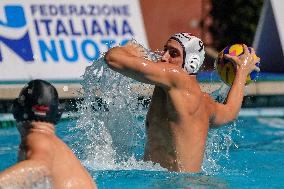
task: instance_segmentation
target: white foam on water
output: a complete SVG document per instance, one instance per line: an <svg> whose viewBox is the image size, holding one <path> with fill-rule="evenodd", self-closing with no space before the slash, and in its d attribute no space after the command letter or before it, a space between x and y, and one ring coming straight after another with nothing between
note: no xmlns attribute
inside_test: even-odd
<svg viewBox="0 0 284 189"><path fill-rule="evenodd" d="M3 189L52 189L52 186L50 180L51 179L45 178L39 181L31 183L32 182L27 181L23 184L24 183L18 184L16 180L13 184L13 186L1 186L1 182L0 184L0 188Z"/></svg>
<svg viewBox="0 0 284 189"><path fill-rule="evenodd" d="M101 161L101 164L97 164L96 162L98 162L96 158L92 159L89 159L83 162L84 166L85 166L93 170L101 170L99 171L108 170L138 170L157 171L166 171L168 170L164 168L159 165L159 164L148 161L138 160L133 156L130 157L130 158L125 161L109 164L109 161Z"/></svg>

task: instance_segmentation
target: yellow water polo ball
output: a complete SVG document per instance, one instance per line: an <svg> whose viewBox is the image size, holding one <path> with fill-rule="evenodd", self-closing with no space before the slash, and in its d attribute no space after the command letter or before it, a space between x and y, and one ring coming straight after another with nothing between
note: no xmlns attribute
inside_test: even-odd
<svg viewBox="0 0 284 189"><path fill-rule="evenodd" d="M215 63L215 64L218 74L223 82L227 83L226 84L231 86L234 80L236 72L236 65L233 63L224 58L224 54L228 54L232 56L239 56L243 54L244 53L244 49L242 44L233 44L235 45L230 45L225 48L220 52L218 53L218 57ZM259 72L253 71L247 76L246 83L246 85L251 83L256 80L258 73ZM259 62L255 65L259 67L260 66L260 62ZM249 51L251 52L252 47L248 47ZM258 58L256 54L253 59L257 59Z"/></svg>

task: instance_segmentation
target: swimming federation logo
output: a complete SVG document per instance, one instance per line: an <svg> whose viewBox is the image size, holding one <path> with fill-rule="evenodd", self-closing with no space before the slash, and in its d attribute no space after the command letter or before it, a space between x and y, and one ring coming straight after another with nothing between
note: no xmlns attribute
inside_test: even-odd
<svg viewBox="0 0 284 189"><path fill-rule="evenodd" d="M8 5L3 7L4 9L4 18L0 19L0 47L2 47L4 43L10 50L11 50L15 53L25 61L32 61L34 60L33 55L33 51L32 51L30 39L27 27L27 24L23 8L22 6L10 6ZM2 62L3 58L1 52L1 48L0 50L0 62Z"/></svg>

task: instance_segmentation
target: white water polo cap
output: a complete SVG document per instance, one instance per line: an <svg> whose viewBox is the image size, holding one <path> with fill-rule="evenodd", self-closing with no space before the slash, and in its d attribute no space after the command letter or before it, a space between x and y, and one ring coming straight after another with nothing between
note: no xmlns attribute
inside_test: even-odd
<svg viewBox="0 0 284 189"><path fill-rule="evenodd" d="M170 37L170 39L173 39L179 42L183 49L183 63L182 68L184 68L189 74L193 74L193 75L197 73L203 63L205 56L204 46L202 40L197 37L193 35L190 33L177 33Z"/></svg>

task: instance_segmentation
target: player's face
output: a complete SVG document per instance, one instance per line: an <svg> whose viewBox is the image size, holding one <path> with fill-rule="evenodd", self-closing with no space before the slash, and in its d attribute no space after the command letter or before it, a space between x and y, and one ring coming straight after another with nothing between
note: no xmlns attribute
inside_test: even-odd
<svg viewBox="0 0 284 189"><path fill-rule="evenodd" d="M169 39L164 47L163 55L162 58L162 62L165 62L177 65L181 67L183 63L183 49L180 44L176 40L170 39L170 41Z"/></svg>

